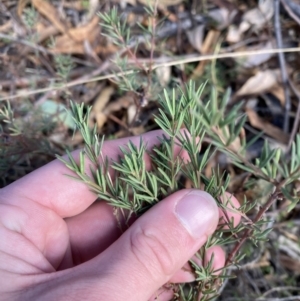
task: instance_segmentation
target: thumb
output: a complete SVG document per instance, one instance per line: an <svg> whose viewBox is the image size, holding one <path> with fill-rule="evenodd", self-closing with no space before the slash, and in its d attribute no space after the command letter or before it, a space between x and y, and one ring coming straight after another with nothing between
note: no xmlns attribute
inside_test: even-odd
<svg viewBox="0 0 300 301"><path fill-rule="evenodd" d="M171 279L174 274L190 259L207 240L207 236L213 233L217 226L219 218L218 208L214 199L207 193L202 191L189 189L178 191L153 207L141 217L113 244L97 258L98 273L102 280L98 287L102 295L107 296L102 300L126 300L137 301L148 300L154 292Z"/></svg>

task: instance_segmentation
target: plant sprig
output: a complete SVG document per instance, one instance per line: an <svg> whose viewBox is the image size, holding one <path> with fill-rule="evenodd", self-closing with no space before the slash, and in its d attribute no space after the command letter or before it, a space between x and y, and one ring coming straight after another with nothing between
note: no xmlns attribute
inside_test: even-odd
<svg viewBox="0 0 300 301"><path fill-rule="evenodd" d="M73 172L71 176L84 183L100 198L112 206L120 227L125 220L125 227L129 227L129 221L132 216L139 216L172 193L188 186L206 191L212 195L224 216L220 221L217 229L197 253L198 260L189 261L195 276L195 281L190 284L172 284L175 301L206 301L215 299L223 280L230 277L227 272L228 268L239 265L244 259L243 245L247 241L256 245L261 241L266 240L271 229L267 227L268 221L264 215L276 201L283 199L289 201L288 210L292 210L299 201L299 193L294 184L300 176L300 135L296 137L288 157L279 149L274 149L266 142L259 157L252 161L247 158L247 150L256 140L261 138L260 134L247 142L244 127L248 117L241 112L241 104L228 110L229 89L221 98L213 88L209 99L203 98L204 84L196 88L195 83L189 81L187 85L170 90L165 88L158 99L154 97L160 107L154 118L155 123L164 133L158 145L149 150L141 138L139 145L130 142L125 146L120 147L120 157L118 161L112 162L103 156L102 149L104 137L100 139L95 128L91 129L88 124L91 108L71 102L71 107L76 127L83 136L85 147L75 159L71 153L67 153L67 158L58 157ZM152 69L156 38L156 30L159 25L156 19L157 6L145 8L149 16L148 27L138 25L147 38L144 43L149 50L150 62L147 66L141 63L137 56L139 41L132 40L131 32L126 23L115 7L108 13L99 13L103 33L115 44L123 50L115 62L121 75L117 77L119 87L123 90L133 91L137 97L152 98L151 91L159 82ZM224 154L237 171L246 173L245 192L247 185L260 179L270 185L269 197L264 202L260 199L249 199L245 196L240 208L234 208L230 197L226 192L231 181L230 175L217 166L207 175L206 171L212 158L219 153ZM228 252L225 266L217 271L213 267L213 258L205 264L205 255L208 249L216 245L225 246ZM231 212L241 215L243 221L237 226L226 212ZM147 170L144 160L145 154L151 159L151 170ZM129 68L134 71L130 76L125 75ZM137 115L142 105L137 104Z"/></svg>
<svg viewBox="0 0 300 301"><path fill-rule="evenodd" d="M217 276L213 270L211 261L205 265L200 265L195 262L191 261L196 277L193 292L186 295L180 285L177 292L182 300L196 300L207 301L217 294L218 287L226 275L226 269L232 265L238 265L245 255L240 251L245 241L250 240L255 243L266 238L271 229L264 227L267 222L264 218L264 214L275 201L281 198L285 198L291 201L290 209L299 201L299 195L293 188L293 183L300 175L300 139L298 135L292 147L291 157L288 161L279 149L272 149L266 142L260 157L253 162L245 160L245 153L248 145L241 134L245 123L246 119L239 111L238 107L227 113L224 97L220 102L216 94L212 92L210 101L205 101L201 97L204 85L196 89L194 83L190 82L184 89L173 89L170 94L166 89L163 95L159 100L160 109L154 119L156 123L166 134L160 139L160 145L154 147L149 154L152 164L152 170L146 170L144 157L147 152L147 147L141 139L138 146L131 142L126 146L120 147L121 154L120 161L111 164L115 174L115 180L112 179L108 166L108 159L103 157L102 150L103 140L98 137L95 129L90 129L88 125L89 115L91 108L85 110L83 106L70 102L75 122L84 139L85 149L80 153L78 162L70 153L67 154L68 160L59 157L74 174L76 178L85 183L97 194L99 198L105 200L128 221L132 215L139 216L170 194L184 187L184 182L189 181L192 188L203 189L212 195L223 212L232 210L245 218L237 227L228 217L220 221L219 227L197 254L203 263L206 250L214 245L228 245L230 250L221 274ZM226 197L225 192L230 182L230 175L220 172L218 168L213 170L210 177L205 176L204 172L211 156L217 151L226 154L233 164L249 173L249 178L253 177L262 179L272 184L273 191L265 204L261 208L252 220L247 216L247 212L256 206L257 202L249 202L246 197L240 208L232 209L230 198ZM212 144L200 155L204 139ZM174 148L180 148L179 154L175 157ZM85 156L90 163L86 167ZM223 201L219 200L222 195Z"/></svg>

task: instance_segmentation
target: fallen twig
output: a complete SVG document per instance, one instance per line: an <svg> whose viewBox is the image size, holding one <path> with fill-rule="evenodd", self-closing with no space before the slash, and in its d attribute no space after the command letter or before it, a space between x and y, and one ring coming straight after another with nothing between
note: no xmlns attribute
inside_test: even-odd
<svg viewBox="0 0 300 301"><path fill-rule="evenodd" d="M281 0L281 2L283 6L286 11L290 16L292 18L300 25L300 18L295 13L290 6L290 2L289 2L286 0Z"/></svg>
<svg viewBox="0 0 300 301"><path fill-rule="evenodd" d="M131 74L135 72L134 70L130 70L123 72L116 73L100 76L96 76L96 75L105 71L110 67L112 61L107 61L98 68L89 74L82 77L71 82L54 87L49 87L35 90L0 98L0 102L1 101L12 99L20 97L25 97L49 91L54 89L61 90L81 84L96 81L100 81L117 77L123 75L127 75ZM249 51L230 53L211 54L194 57L183 58L176 58L172 61L153 65L153 70L157 68L169 66L173 66L182 64L186 64L196 62L203 60L207 60L229 58L233 58L254 55L269 53L290 52L300 52L300 47L292 47L294 48L274 49L266 49ZM148 70L148 66L144 68Z"/></svg>
<svg viewBox="0 0 300 301"><path fill-rule="evenodd" d="M290 79L288 79L289 83L290 86L293 92L294 93L298 100L298 104L297 108L296 117L294 121L293 128L290 137L288 145L288 147L287 151L289 152L290 149L297 133L298 127L299 129L300 117L300 94L299 92L293 83Z"/></svg>
<svg viewBox="0 0 300 301"><path fill-rule="evenodd" d="M281 72L282 82L284 90L285 101L285 105L284 124L283 129L285 133L288 133L289 129L289 117L291 106L291 102L289 93L288 82L288 77L286 69L285 59L283 53L279 51L278 55ZM274 26L277 45L277 48L282 48L282 39L280 21L280 0L274 0Z"/></svg>
<svg viewBox="0 0 300 301"><path fill-rule="evenodd" d="M52 52L41 46L35 44L23 39L14 37L13 36L1 33L0 34L0 38L3 39L8 40L10 41L19 43L34 49L39 51L45 54L53 54Z"/></svg>

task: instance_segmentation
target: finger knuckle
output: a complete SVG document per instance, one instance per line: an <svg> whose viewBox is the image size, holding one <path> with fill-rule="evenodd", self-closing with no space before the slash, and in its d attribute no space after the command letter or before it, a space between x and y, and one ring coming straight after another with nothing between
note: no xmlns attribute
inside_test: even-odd
<svg viewBox="0 0 300 301"><path fill-rule="evenodd" d="M172 276L175 272L175 261L173 257L170 248L168 248L166 242L167 238L159 229L151 228L144 228L140 227L135 231L131 234L130 241L130 245L131 251L139 262L152 274L156 275L161 274L165 276Z"/></svg>

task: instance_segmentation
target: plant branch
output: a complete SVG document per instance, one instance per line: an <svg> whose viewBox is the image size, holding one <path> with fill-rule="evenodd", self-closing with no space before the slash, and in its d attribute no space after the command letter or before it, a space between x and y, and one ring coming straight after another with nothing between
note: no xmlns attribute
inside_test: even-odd
<svg viewBox="0 0 300 301"><path fill-rule="evenodd" d="M281 185L278 185L275 189L275 190L270 196L268 200L264 206L260 209L253 221L253 224L257 223L263 216L266 212L278 198L280 194L280 191ZM251 235L253 231L253 229L246 229L242 237L236 244L233 249L228 256L225 263L225 267L233 263L233 259L236 255L237 253L245 242Z"/></svg>
<svg viewBox="0 0 300 301"><path fill-rule="evenodd" d="M124 47L125 52L128 52L132 59L141 70L146 71L145 68L140 62L136 56L136 54L130 49L133 48L129 45L128 45L119 29L116 25L112 24L114 25L112 25L115 32L118 36L119 40L120 40Z"/></svg>
<svg viewBox="0 0 300 301"><path fill-rule="evenodd" d="M272 179L268 177L262 172L260 168L251 163L245 158L241 155L239 153L232 145L227 146L224 142L223 140L222 143L223 143L225 148L232 153L233 153L233 155L237 157L237 159L241 161L244 165L251 168L254 176L257 176L264 180L265 180L275 185L276 185L280 184L274 179ZM204 138L204 141L208 142L212 144L215 142L212 139L208 138Z"/></svg>

